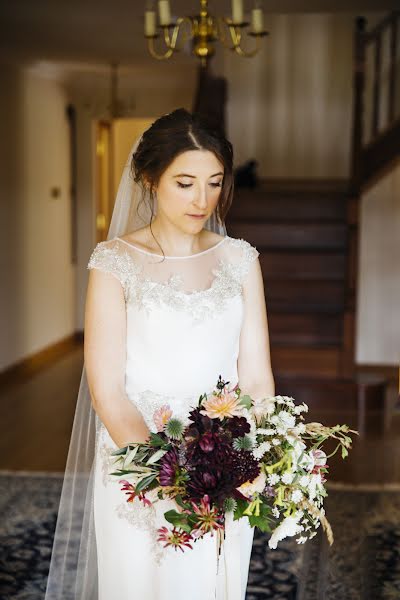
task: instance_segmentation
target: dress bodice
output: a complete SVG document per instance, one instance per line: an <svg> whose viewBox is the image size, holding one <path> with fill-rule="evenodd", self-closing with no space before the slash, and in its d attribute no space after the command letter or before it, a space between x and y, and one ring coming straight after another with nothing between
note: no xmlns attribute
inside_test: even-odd
<svg viewBox="0 0 400 600"><path fill-rule="evenodd" d="M117 278L122 286L125 300L127 321L125 386L128 397L139 407L147 424L152 431L156 430L152 419L153 411L162 404L169 403L176 416L186 417L188 406L194 406L200 394L210 392L216 385L219 375L233 387L238 382L237 363L243 313L243 282L251 263L260 253L245 240L225 236L214 246L202 252L185 257L165 257L145 251L117 237L97 244L89 260L88 268L96 268L109 272Z"/></svg>

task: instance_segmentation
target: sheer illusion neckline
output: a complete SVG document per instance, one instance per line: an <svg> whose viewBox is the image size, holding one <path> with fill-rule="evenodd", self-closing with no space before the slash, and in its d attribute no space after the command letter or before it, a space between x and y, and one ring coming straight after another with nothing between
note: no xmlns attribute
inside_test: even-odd
<svg viewBox="0 0 400 600"><path fill-rule="evenodd" d="M204 254L209 252L220 246L229 236L224 236L218 243L211 247L203 251L187 256L172 256L157 254L144 250L126 241L119 237L114 238L122 242L138 251L152 256L171 259L185 259L197 257Z"/></svg>

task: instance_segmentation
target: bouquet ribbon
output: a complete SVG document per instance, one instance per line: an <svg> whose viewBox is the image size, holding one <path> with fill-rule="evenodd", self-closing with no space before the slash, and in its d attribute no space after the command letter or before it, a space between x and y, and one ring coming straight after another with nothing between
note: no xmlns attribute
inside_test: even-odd
<svg viewBox="0 0 400 600"><path fill-rule="evenodd" d="M217 541L216 545L217 555L217 583L215 596L216 600L242 600L241 588L242 584L241 579L240 529L239 528L239 521L233 523L233 511L225 512L225 532L221 534L219 529L217 532ZM220 560L220 551L222 549L223 561Z"/></svg>

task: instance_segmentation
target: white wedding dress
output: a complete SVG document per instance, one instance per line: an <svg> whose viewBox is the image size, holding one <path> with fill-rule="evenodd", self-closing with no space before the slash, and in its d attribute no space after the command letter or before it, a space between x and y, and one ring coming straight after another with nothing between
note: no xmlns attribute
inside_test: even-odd
<svg viewBox="0 0 400 600"><path fill-rule="evenodd" d="M111 272L122 284L126 304L127 330L126 365L126 391L129 398L138 407L151 431L157 431L152 417L154 409L167 402L175 414L187 422L188 410L197 404L200 394L208 393L214 389L220 375L232 388L238 381L237 363L243 311L242 283L251 263L260 253L245 240L225 236L214 247L187 257L165 257L145 251L118 237L96 244L87 267ZM98 569L98 600L244 600L254 531L247 519L227 520L225 541L217 564L217 536L207 535L182 552L156 541L158 527L171 525L162 517L165 511L176 506L172 499L161 500L148 507L137 499L129 504L118 478L109 474L115 469L110 451L117 447L96 415L96 443L94 473L94 514Z"/></svg>

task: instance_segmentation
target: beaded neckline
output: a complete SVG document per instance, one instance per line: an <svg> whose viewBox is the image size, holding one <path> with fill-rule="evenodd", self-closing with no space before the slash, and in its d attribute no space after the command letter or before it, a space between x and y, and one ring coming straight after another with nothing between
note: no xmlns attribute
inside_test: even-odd
<svg viewBox="0 0 400 600"><path fill-rule="evenodd" d="M201 252L192 255L186 256L166 256L159 254L157 254L143 250L128 242L119 237L114 238L122 242L140 252L153 256L162 258L173 259L184 259L197 257L204 254L209 252L220 246L225 240L229 238L229 236L224 236L218 243L211 247Z"/></svg>

